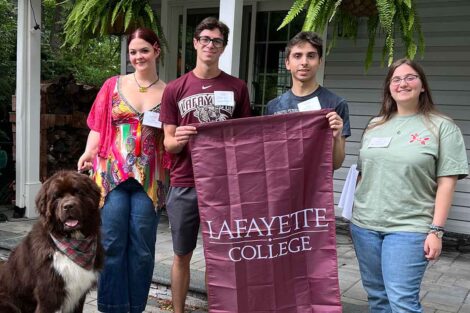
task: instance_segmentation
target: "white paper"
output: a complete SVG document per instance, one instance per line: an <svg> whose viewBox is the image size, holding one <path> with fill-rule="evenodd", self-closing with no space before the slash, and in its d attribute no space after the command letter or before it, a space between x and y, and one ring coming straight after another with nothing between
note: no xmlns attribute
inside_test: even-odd
<svg viewBox="0 0 470 313"><path fill-rule="evenodd" d="M229 106L233 107L235 105L234 96L234 92L232 91L214 91L214 101L216 106Z"/></svg>
<svg viewBox="0 0 470 313"><path fill-rule="evenodd" d="M299 102L297 106L298 106L298 110L301 112L310 111L320 110L321 108L321 106L318 97L314 97L310 99L302 102Z"/></svg>
<svg viewBox="0 0 470 313"><path fill-rule="evenodd" d="M368 148L384 148L388 147L392 139L392 137L372 137L368 145Z"/></svg>
<svg viewBox="0 0 470 313"><path fill-rule="evenodd" d="M150 111L146 111L145 113L144 111L144 115L143 119L142 124L147 126L159 128L162 128L162 124L159 120L159 113Z"/></svg>
<svg viewBox="0 0 470 313"><path fill-rule="evenodd" d="M347 218L345 219L351 220L352 216L352 210L354 202L354 195L356 187L357 179L359 173L357 170L357 165L353 164L350 168L344 185L342 191L338 205L338 207L343 209L342 212L342 217Z"/></svg>

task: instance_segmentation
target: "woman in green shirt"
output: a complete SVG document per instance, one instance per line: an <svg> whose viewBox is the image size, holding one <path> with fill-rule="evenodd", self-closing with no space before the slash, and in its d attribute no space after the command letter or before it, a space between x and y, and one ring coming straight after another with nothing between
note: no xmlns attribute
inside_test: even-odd
<svg viewBox="0 0 470 313"><path fill-rule="evenodd" d="M400 59L392 64L385 79L382 107L379 116L371 120L363 136L358 165L360 177L357 187L351 227L351 232L360 268L363 285L368 294L370 311L375 313L400 312L422 312L419 297L420 286L428 261L436 259L441 253L444 227L451 205L457 179L464 178L468 173L468 165L464 141L460 130L452 120L436 111L424 71L417 63L407 59Z"/></svg>

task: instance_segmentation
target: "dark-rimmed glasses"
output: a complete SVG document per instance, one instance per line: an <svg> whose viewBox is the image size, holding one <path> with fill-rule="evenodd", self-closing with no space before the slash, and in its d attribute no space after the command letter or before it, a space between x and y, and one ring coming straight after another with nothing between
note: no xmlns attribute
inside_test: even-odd
<svg viewBox="0 0 470 313"><path fill-rule="evenodd" d="M199 36L201 37L197 37L198 42L205 46L210 44L211 41L213 45L213 46L217 48L219 48L223 47L224 43L224 40L220 38L211 38L207 36Z"/></svg>

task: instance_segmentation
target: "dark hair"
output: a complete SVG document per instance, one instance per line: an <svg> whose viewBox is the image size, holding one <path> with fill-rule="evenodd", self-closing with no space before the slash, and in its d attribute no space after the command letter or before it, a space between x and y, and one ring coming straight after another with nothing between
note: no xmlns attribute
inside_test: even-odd
<svg viewBox="0 0 470 313"><path fill-rule="evenodd" d="M318 34L314 32L302 31L297 34L292 38L291 38L286 47L285 51L286 55L286 59L288 59L290 55L292 47L293 47L297 45L305 43L309 43L314 47L317 49L318 54L319 58L322 58L323 48L323 43L322 39Z"/></svg>
<svg viewBox="0 0 470 313"><path fill-rule="evenodd" d="M223 37L224 45L225 46L227 45L228 41L229 32L229 28L225 24L214 17L207 17L199 23L196 27L194 34L194 39L198 39L201 32L206 29L210 30L219 29Z"/></svg>
<svg viewBox="0 0 470 313"><path fill-rule="evenodd" d="M128 37L127 39L128 49L130 44L130 43L133 39L138 38L145 40L147 42L153 46L156 45L155 49L156 48L160 48L160 40L156 34L153 30L149 28L145 28L141 27L142 28L138 28L131 33Z"/></svg>
<svg viewBox="0 0 470 313"><path fill-rule="evenodd" d="M381 109L379 115L382 117L378 125L382 124L391 119L393 115L397 112L397 103L393 98L390 91L390 83L394 73L397 68L402 65L405 64L413 68L419 76L424 90L420 93L418 101L418 113L423 114L428 120L431 113L440 114L436 109L434 104L428 82L423 69L417 62L406 58L403 58L396 61L390 66L384 82L383 91L383 99Z"/></svg>

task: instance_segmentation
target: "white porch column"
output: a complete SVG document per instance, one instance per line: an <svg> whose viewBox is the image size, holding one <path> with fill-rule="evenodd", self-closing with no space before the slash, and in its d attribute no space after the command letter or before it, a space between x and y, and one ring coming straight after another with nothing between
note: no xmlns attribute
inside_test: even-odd
<svg viewBox="0 0 470 313"><path fill-rule="evenodd" d="M40 47L41 33L40 29L34 30L35 20L41 23L41 0L35 0L26 0L18 0L17 56L16 111L16 205L22 208L26 207L25 216L29 218L37 216L34 199L41 186L39 178L40 148ZM33 17L32 7L34 11L35 19Z"/></svg>
<svg viewBox="0 0 470 313"><path fill-rule="evenodd" d="M322 35L323 43L322 62L317 72L316 77L317 83L323 86L324 86L325 66L326 60L327 44L327 35L328 25L326 25L324 31Z"/></svg>
<svg viewBox="0 0 470 313"><path fill-rule="evenodd" d="M120 39L120 74L122 75L126 75L127 73L127 37L126 35L122 35Z"/></svg>
<svg viewBox="0 0 470 313"><path fill-rule="evenodd" d="M219 67L228 74L238 77L239 75L241 40L242 25L243 5L243 0L220 0L220 8L219 19L229 27L230 32L227 45L224 52L221 57L219 63Z"/></svg>
<svg viewBox="0 0 470 313"><path fill-rule="evenodd" d="M170 64L175 66L172 68L176 69L176 63L170 62L170 60L176 60L177 57L174 52L172 53L170 52L172 47L170 43L171 41L171 37L174 36L171 32L170 21L173 21L169 18L170 10L168 0L161 0L161 7L156 10L160 12L160 22L162 26L163 31L168 41L168 46L166 51L164 51L165 54L163 62L161 57L160 62L158 66L159 68L159 76L162 81L169 82L169 71L171 66L167 65ZM162 47L162 51L164 50Z"/></svg>

